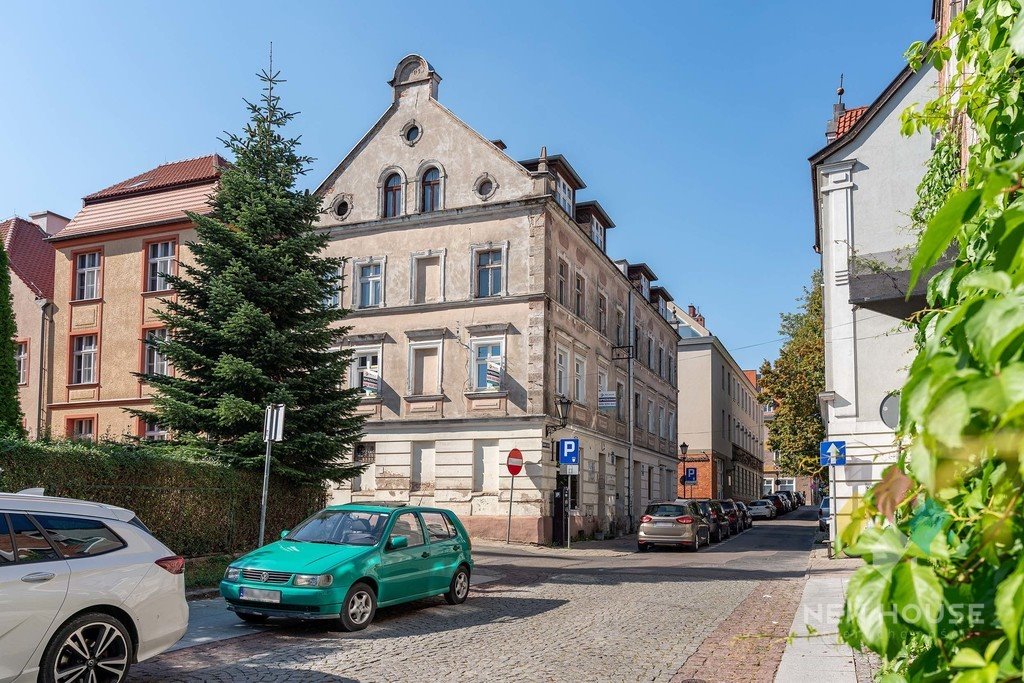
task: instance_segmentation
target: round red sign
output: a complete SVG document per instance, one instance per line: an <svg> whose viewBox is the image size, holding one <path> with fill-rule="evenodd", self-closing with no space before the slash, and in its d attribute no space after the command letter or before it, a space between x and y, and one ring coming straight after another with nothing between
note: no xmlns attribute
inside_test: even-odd
<svg viewBox="0 0 1024 683"><path fill-rule="evenodd" d="M523 459L521 451L517 448L513 448L510 452L507 459L507 467L510 473L513 477L517 475L521 472L523 465Z"/></svg>

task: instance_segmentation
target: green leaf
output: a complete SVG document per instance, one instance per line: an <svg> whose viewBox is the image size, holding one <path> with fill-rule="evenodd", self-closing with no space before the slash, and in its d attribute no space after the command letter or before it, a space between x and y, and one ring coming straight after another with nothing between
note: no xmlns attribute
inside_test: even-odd
<svg viewBox="0 0 1024 683"><path fill-rule="evenodd" d="M898 564L893 576L893 601L898 613L904 621L933 636L937 635L937 621L943 605L942 588L934 571L930 566L913 561Z"/></svg>
<svg viewBox="0 0 1024 683"><path fill-rule="evenodd" d="M970 418L970 409L968 400L962 385L949 388L929 413L928 418L931 435L945 445L954 448L962 445L962 432Z"/></svg>
<svg viewBox="0 0 1024 683"><path fill-rule="evenodd" d="M887 573L877 571L873 566L860 567L851 577L847 589L846 606L864 644L877 653L885 653L889 648L891 618L887 616L891 608L889 598L891 590L891 580Z"/></svg>
<svg viewBox="0 0 1024 683"><path fill-rule="evenodd" d="M1019 651L1021 647L1021 625L1024 620L1024 561L1020 561L1014 572L1000 583L996 590L995 609L1001 626L1013 648Z"/></svg>
<svg viewBox="0 0 1024 683"><path fill-rule="evenodd" d="M986 666L986 662L982 655L975 650L968 647L965 647L958 650L951 661L951 665L955 668L978 668Z"/></svg>
<svg viewBox="0 0 1024 683"><path fill-rule="evenodd" d="M933 265L947 248L953 238L963 225L977 213L981 202L981 190L975 189L960 192L951 196L931 219L911 263L911 280L908 291L912 291L921 275Z"/></svg>
<svg viewBox="0 0 1024 683"><path fill-rule="evenodd" d="M1024 8L1023 6L1010 31L1008 42L1009 47L1019 56L1024 56Z"/></svg>
<svg viewBox="0 0 1024 683"><path fill-rule="evenodd" d="M1017 296L986 300L967 321L964 328L975 356L990 366L999 365L1001 354L1012 344L1024 336L1024 298Z"/></svg>

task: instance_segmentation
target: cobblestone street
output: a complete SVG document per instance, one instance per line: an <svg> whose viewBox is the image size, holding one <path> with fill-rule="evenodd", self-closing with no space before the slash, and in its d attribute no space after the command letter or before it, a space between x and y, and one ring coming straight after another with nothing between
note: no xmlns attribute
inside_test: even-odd
<svg viewBox="0 0 1024 683"><path fill-rule="evenodd" d="M374 625L361 633L347 634L322 626L278 624L265 631L168 653L135 668L133 679L151 681L365 681L490 680L508 677L530 681L580 680L633 681L705 680L771 680L803 585L814 528L809 507L784 520L763 523L735 538L697 553L670 551L635 554L633 539L579 545L570 551L478 544L473 551L480 570L500 578L475 588L468 603L453 608L439 598L379 611Z"/></svg>

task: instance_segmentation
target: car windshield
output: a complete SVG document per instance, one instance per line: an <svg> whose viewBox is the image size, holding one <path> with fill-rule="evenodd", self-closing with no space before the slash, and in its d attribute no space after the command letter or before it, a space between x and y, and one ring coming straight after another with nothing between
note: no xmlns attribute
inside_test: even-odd
<svg viewBox="0 0 1024 683"><path fill-rule="evenodd" d="M389 517L388 513L350 510L328 510L320 512L301 523L286 536L286 540L316 543L369 546L376 545L380 540Z"/></svg>
<svg viewBox="0 0 1024 683"><path fill-rule="evenodd" d="M769 503L768 502L763 500L757 500L759 501L754 501L749 504L752 507L761 507L765 506Z"/></svg>
<svg viewBox="0 0 1024 683"><path fill-rule="evenodd" d="M646 509L645 514L654 517L677 517L686 514L686 510L681 505L669 504L651 504Z"/></svg>

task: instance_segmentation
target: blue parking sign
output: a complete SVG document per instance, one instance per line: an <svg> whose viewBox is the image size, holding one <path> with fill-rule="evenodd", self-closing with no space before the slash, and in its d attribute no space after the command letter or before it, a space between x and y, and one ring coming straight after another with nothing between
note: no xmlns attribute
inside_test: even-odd
<svg viewBox="0 0 1024 683"><path fill-rule="evenodd" d="M559 464L574 465L579 465L579 438L567 438L559 440L558 450Z"/></svg>
<svg viewBox="0 0 1024 683"><path fill-rule="evenodd" d="M683 480L684 485L695 485L697 482L697 467L687 467L685 469L684 482Z"/></svg>

